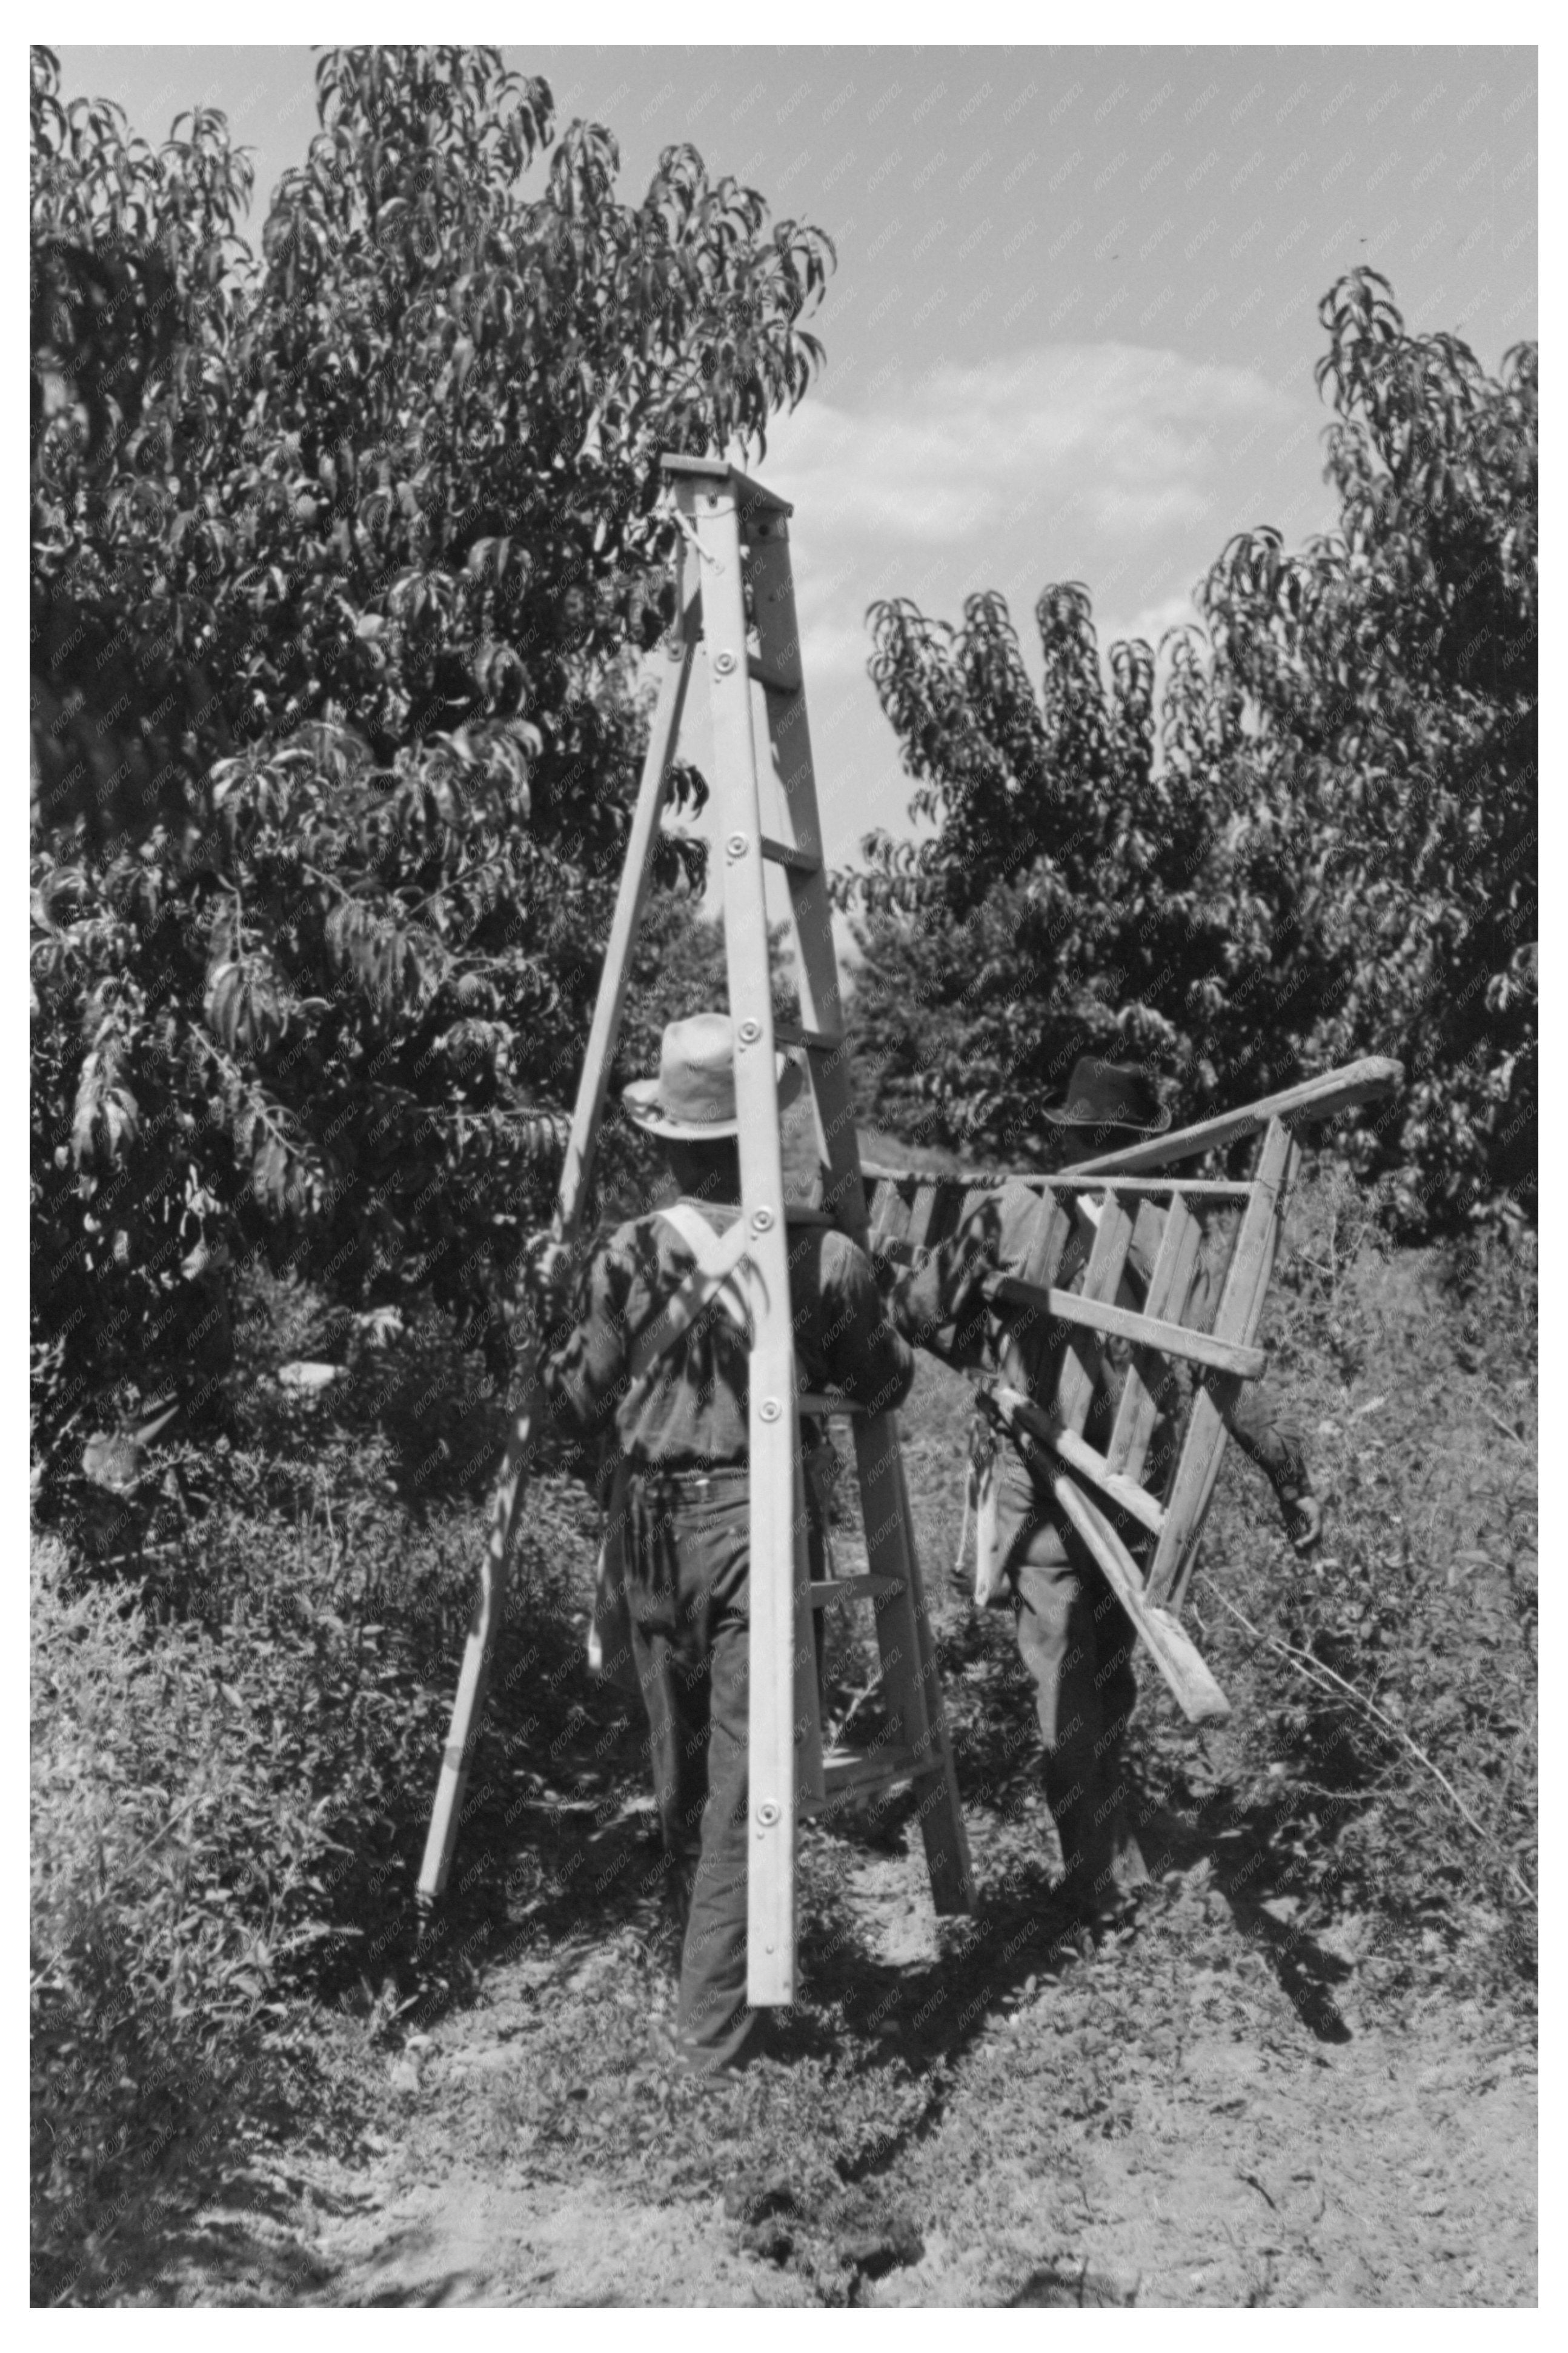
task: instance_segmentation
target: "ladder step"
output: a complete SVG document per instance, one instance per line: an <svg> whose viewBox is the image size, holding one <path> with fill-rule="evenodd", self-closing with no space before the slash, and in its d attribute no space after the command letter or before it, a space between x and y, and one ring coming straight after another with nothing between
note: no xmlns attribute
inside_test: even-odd
<svg viewBox="0 0 1568 2353"><path fill-rule="evenodd" d="M710 491L720 493L731 490L742 512L755 509L789 515L794 512L792 503L769 491L724 461L691 457L676 453L663 453L660 459L662 472L675 480L686 479L701 484Z"/></svg>
<svg viewBox="0 0 1568 2353"><path fill-rule="evenodd" d="M863 1405L840 1396L814 1392L803 1392L797 1398L797 1412L820 1416L852 1416L864 1414L867 1409Z"/></svg>
<svg viewBox="0 0 1568 2353"><path fill-rule="evenodd" d="M1123 1473L1111 1470L1105 1458L1079 1434L1063 1429L1056 1430L1047 1441L1060 1458L1096 1484L1108 1498L1157 1536L1163 1530L1165 1515L1157 1499Z"/></svg>
<svg viewBox="0 0 1568 2353"><path fill-rule="evenodd" d="M1104 1457L1079 1434L1061 1426L1056 1418L1039 1409L1024 1394L1000 1388L994 1394L997 1401L1032 1440L1049 1450L1081 1475L1092 1481L1109 1499L1156 1535L1163 1530L1165 1515L1157 1499L1123 1473L1112 1469Z"/></svg>
<svg viewBox="0 0 1568 2353"><path fill-rule="evenodd" d="M764 690L788 695L799 694L802 691L802 679L797 675L792 678L754 656L748 656L747 666L750 678L763 686Z"/></svg>
<svg viewBox="0 0 1568 2353"><path fill-rule="evenodd" d="M804 1802L822 1804L848 1792L887 1788L903 1782L942 1773L944 1768L941 1757L929 1751L921 1753L911 1747L888 1746L862 1756L824 1758L824 1794L822 1799Z"/></svg>
<svg viewBox="0 0 1568 2353"><path fill-rule="evenodd" d="M811 1608L815 1609L832 1602L881 1598L905 1590L905 1581L902 1577L872 1572L867 1572L847 1577L811 1582L808 1589Z"/></svg>
<svg viewBox="0 0 1568 2353"><path fill-rule="evenodd" d="M1247 1379L1258 1379L1266 1373L1268 1361L1265 1351L1255 1346L1234 1342L1119 1307L1110 1302L1037 1286L1008 1275L983 1277L981 1287L987 1298L1032 1308L1052 1320L1082 1325Z"/></svg>
<svg viewBox="0 0 1568 2353"><path fill-rule="evenodd" d="M761 854L765 860L790 870L805 873L817 874L822 871L822 860L816 853L802 849L763 835L760 837Z"/></svg>
<svg viewBox="0 0 1568 2353"><path fill-rule="evenodd" d="M803 1046L813 1050L837 1051L845 1042L843 1033L804 1029L796 1025L774 1021L774 1045L784 1047Z"/></svg>

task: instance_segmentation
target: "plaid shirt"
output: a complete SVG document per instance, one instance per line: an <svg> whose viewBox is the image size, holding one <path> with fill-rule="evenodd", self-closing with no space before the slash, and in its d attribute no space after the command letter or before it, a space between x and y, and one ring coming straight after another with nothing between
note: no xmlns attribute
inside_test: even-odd
<svg viewBox="0 0 1568 2353"><path fill-rule="evenodd" d="M1040 1196L1025 1186L1010 1183L967 1195L959 1228L922 1265L898 1279L889 1306L895 1323L905 1337L958 1367L997 1369L1004 1339L1029 1316L1029 1310L992 1310L980 1287L987 1274L1021 1274L1038 1214ZM1302 1432L1270 1384L1244 1383L1224 1418L1230 1434L1279 1490L1300 1491L1308 1485ZM1102 1342L1101 1366L1083 1436L1102 1451L1108 1442L1131 1356L1131 1343L1114 1335ZM1182 1322L1207 1332L1219 1305L1226 1258L1206 1233ZM1158 1416L1147 1454L1144 1483L1158 1488L1169 1465L1183 1395L1174 1368L1157 1394ZM1044 1348L1036 1337L1030 1388L1043 1402L1053 1393L1067 1331L1047 1325ZM1076 1222L1055 1280L1058 1289L1079 1289L1088 1263L1088 1247ZM1135 1243L1127 1258L1125 1273L1141 1309L1152 1271L1152 1260Z"/></svg>
<svg viewBox="0 0 1568 2353"><path fill-rule="evenodd" d="M655 1213L622 1225L592 1258L578 1289L575 1327L543 1359L540 1375L550 1412L563 1436L591 1440L613 1433L617 1449L634 1466L699 1470L745 1462L749 1452L749 1351L746 1337L719 1305L710 1306L658 1362L644 1383L631 1384L630 1350L693 1269L693 1255L673 1225ZM887 1319L868 1259L836 1229L811 1225L792 1229L789 1239L790 1287L798 1384L803 1392L832 1388L873 1411L901 1404L913 1379L914 1354ZM725 1232L742 1213L738 1207L694 1204L716 1232Z"/></svg>

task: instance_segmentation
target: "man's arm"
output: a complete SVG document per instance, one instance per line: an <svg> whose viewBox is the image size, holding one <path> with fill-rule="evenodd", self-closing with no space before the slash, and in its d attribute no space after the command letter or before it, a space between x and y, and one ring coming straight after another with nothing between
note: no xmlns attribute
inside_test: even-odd
<svg viewBox="0 0 1568 2353"><path fill-rule="evenodd" d="M1229 1407L1221 1409L1226 1427L1245 1455L1264 1473L1274 1489L1290 1540L1299 1551L1307 1552L1321 1535L1321 1508L1313 1493L1306 1457L1304 1431L1276 1387L1267 1379L1240 1384ZM1202 1257L1191 1296L1191 1312L1206 1330L1212 1324L1224 1275L1219 1263L1205 1250Z"/></svg>
<svg viewBox="0 0 1568 2353"><path fill-rule="evenodd" d="M1303 1433L1277 1390L1267 1380L1241 1384L1232 1405L1222 1412L1226 1426L1242 1451L1268 1479L1275 1491L1290 1540L1299 1551L1306 1551L1318 1542L1321 1530L1321 1508L1313 1493L1306 1457Z"/></svg>
<svg viewBox="0 0 1568 2353"><path fill-rule="evenodd" d="M1012 1184L973 1191L956 1232L932 1250L921 1265L897 1276L889 1297L889 1313L903 1338L961 1369L987 1364L993 1318L983 1287L988 1276L1021 1267L1039 1209L1039 1198L1026 1187Z"/></svg>
<svg viewBox="0 0 1568 2353"><path fill-rule="evenodd" d="M574 1305L563 1312L558 1268L550 1269L555 1287L542 1291L540 1304L549 1314L550 1334L538 1367L549 1417L563 1439L594 1440L605 1434L627 1386L627 1348L624 1316L627 1281L612 1243L595 1253L582 1279Z"/></svg>
<svg viewBox="0 0 1568 2353"><path fill-rule="evenodd" d="M914 1352L885 1311L869 1261L862 1250L842 1236L831 1231L824 1237L822 1295L824 1327L820 1336L821 1356L834 1385L853 1401L876 1413L901 1405L911 1385L915 1368Z"/></svg>

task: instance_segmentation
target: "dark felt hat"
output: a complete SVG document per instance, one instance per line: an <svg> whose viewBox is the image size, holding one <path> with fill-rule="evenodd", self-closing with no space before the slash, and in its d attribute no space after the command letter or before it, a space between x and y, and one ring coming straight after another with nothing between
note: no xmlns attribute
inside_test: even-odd
<svg viewBox="0 0 1568 2353"><path fill-rule="evenodd" d="M1061 1108L1045 1111L1043 1116L1056 1125L1085 1128L1122 1127L1151 1134L1162 1133L1171 1125L1171 1109L1161 1104L1152 1074L1142 1065L1119 1065L1093 1058L1081 1058L1074 1067Z"/></svg>

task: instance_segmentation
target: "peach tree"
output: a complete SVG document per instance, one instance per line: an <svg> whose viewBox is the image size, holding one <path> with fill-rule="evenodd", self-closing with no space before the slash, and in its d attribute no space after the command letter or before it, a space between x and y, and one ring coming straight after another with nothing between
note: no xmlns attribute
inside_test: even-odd
<svg viewBox="0 0 1568 2353"><path fill-rule="evenodd" d="M823 293L831 248L683 148L668 149L639 204L617 197L616 142L591 123L559 129L547 84L507 71L493 49L329 49L317 63L318 128L302 164L279 180L254 257L238 237L247 177L219 114L183 117L156 153L105 103L61 105L55 60L35 51L33 92L34 1293L36 1335L78 1387L137 1367L171 1267L197 1234L272 1251L351 1303L424 1287L454 1309L482 1314L542 1197L574 1081L646 724L637 662L668 626L673 527L659 502L658 452L762 447L769 417L803 396L822 354L804 322ZM660 855L663 880L700 879L699 850L674 841Z"/></svg>
<svg viewBox="0 0 1568 2353"><path fill-rule="evenodd" d="M838 886L861 924L860 1029L874 1074L867 1110L993 1157L1026 1157L1046 1142L1038 1110L1082 1051L1154 1061L1191 1118L1366 1052L1397 1055L1412 1081L1396 1115L1347 1139L1355 1166L1386 1180L1396 1219L1410 1231L1532 1214L1536 1117L1536 350L1519 346L1492 380L1454 338L1407 332L1382 280L1360 270L1325 297L1320 382L1333 392L1327 473L1340 498L1339 528L1291 555L1269 530L1234 539L1197 591L1205 628L1113 647L1102 666L1087 589L1075 582L1047 588L1037 606L1045 677L1037 696L1003 600L973 596L956 629L897 599L873 607L871 674L914 782L919 841L868 837L865 869Z"/></svg>

